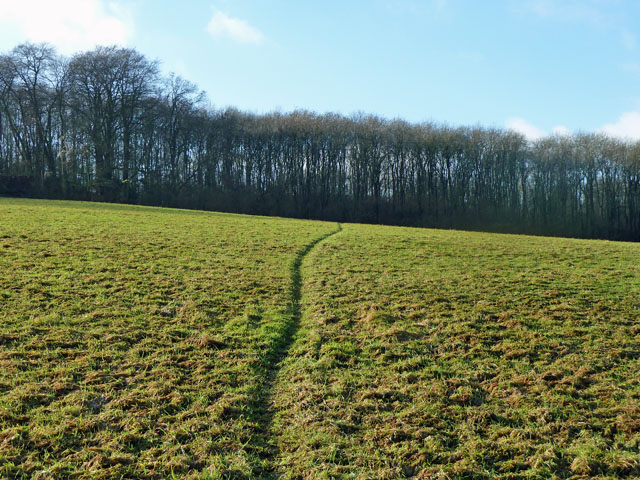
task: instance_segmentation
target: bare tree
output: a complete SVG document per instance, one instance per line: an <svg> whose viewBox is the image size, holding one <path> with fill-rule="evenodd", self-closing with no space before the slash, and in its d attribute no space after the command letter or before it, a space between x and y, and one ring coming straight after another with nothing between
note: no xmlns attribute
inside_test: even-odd
<svg viewBox="0 0 640 480"><path fill-rule="evenodd" d="M256 115L232 109L214 110L197 86L176 75L160 78L158 65L132 49L105 46L64 59L47 45L23 44L0 57L0 193L21 193L67 198L85 198L313 218L593 237L640 240L640 143L624 142L600 135L553 136L529 143L520 133L484 128L456 128L432 124L414 124L362 114L348 117L304 111Z"/></svg>

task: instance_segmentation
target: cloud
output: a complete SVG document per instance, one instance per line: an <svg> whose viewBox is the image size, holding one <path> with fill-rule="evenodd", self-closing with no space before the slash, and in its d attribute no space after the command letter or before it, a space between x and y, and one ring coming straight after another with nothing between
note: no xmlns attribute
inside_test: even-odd
<svg viewBox="0 0 640 480"><path fill-rule="evenodd" d="M545 137L549 135L547 132L533 125L521 117L513 117L508 119L505 123L506 128L523 134L528 140L534 141ZM557 125L552 128L552 135L567 136L571 135L571 131L566 127L562 125Z"/></svg>
<svg viewBox="0 0 640 480"><path fill-rule="evenodd" d="M571 131L566 127L562 125L558 125L558 126L553 127L552 132L554 135L563 136L567 136L571 135Z"/></svg>
<svg viewBox="0 0 640 480"><path fill-rule="evenodd" d="M640 112L627 112L622 114L620 118L614 123L610 123L603 126L600 131L608 135L624 139L637 141L640 140Z"/></svg>
<svg viewBox="0 0 640 480"><path fill-rule="evenodd" d="M25 41L51 43L62 53L69 54L93 48L97 45L126 45L133 32L133 24L131 14L127 8L116 2L107 3L102 0L23 0L23 1L5 1L0 10L0 30L11 31L16 37L11 46Z"/></svg>
<svg viewBox="0 0 640 480"><path fill-rule="evenodd" d="M506 128L520 133L524 135L528 140L534 141L546 136L545 132L529 123L525 119L518 117L509 118L505 124Z"/></svg>
<svg viewBox="0 0 640 480"><path fill-rule="evenodd" d="M622 114L616 122L606 124L597 131L616 138L624 140L640 141L640 111L630 111ZM547 132L533 125L521 117L511 117L505 123L505 128L521 133L530 141L535 141L548 136ZM566 127L562 125L557 125L551 129L552 135L567 136L571 135L571 131Z"/></svg>
<svg viewBox="0 0 640 480"><path fill-rule="evenodd" d="M246 44L261 45L264 41L264 35L257 29L250 25L244 20L230 17L222 12L215 12L207 26L206 30L215 38L228 38L239 43Z"/></svg>

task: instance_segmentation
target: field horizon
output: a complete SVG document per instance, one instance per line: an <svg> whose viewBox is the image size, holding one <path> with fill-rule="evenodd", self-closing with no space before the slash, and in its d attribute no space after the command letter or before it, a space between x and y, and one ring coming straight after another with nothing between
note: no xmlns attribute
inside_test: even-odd
<svg viewBox="0 0 640 480"><path fill-rule="evenodd" d="M108 203L0 198L0 475L9 478L502 478L637 478L640 468L640 243L333 222Z"/></svg>

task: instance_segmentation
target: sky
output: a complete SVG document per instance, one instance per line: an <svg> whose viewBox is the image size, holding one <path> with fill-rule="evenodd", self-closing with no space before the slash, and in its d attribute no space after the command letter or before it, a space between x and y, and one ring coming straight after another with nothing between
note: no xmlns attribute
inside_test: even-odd
<svg viewBox="0 0 640 480"><path fill-rule="evenodd" d="M419 123L426 121L457 126L501 127L520 131L532 140L552 133L603 132L622 138L640 140L640 0L627 0L181 0L0 0L0 52L6 53L21 42L49 42L65 55L113 44L134 48L152 60L158 60L164 73L174 72L200 86L216 108L232 107L257 113L300 109L347 114L362 112Z"/></svg>

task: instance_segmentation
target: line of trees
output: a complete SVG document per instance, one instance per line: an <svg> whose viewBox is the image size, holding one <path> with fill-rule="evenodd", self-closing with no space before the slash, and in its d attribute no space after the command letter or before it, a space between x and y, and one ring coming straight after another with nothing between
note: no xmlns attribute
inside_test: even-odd
<svg viewBox="0 0 640 480"><path fill-rule="evenodd" d="M0 194L108 201L345 221L478 229L640 241L640 143L625 142L597 134L548 137L532 143L516 132L487 128L455 128L429 123L415 124L368 115L317 114L306 111L257 115L231 109L215 110L194 84L175 75L161 77L157 64L130 48L100 47L66 59L46 44L22 44L0 58Z"/></svg>

